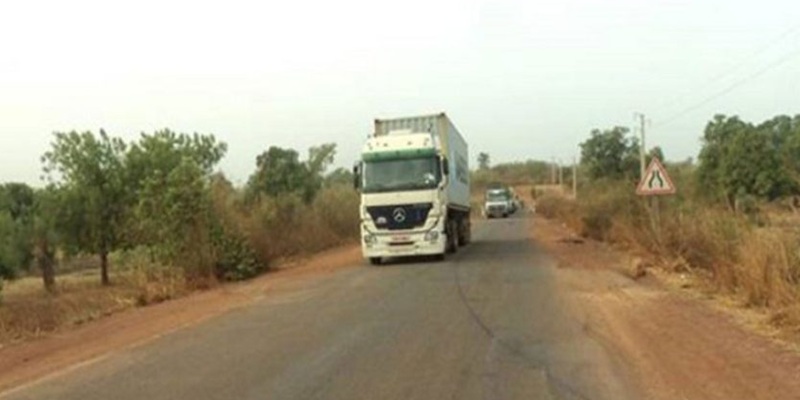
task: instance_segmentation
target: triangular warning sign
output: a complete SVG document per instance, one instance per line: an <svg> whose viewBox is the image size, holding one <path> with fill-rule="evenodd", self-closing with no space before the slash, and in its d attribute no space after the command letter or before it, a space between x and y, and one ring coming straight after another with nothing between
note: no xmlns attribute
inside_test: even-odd
<svg viewBox="0 0 800 400"><path fill-rule="evenodd" d="M646 170L644 177L639 184L636 191L637 195L663 195L674 194L676 190L675 186L668 174L665 168L658 159L654 157Z"/></svg>

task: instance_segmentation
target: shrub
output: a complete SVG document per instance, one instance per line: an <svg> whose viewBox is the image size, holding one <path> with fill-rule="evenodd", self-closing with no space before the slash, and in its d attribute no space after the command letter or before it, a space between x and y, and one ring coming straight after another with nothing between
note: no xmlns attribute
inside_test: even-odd
<svg viewBox="0 0 800 400"><path fill-rule="evenodd" d="M596 183L586 187L574 205L562 198L545 196L539 200L538 210L545 216L574 221L573 213L579 216L576 230L593 239L612 241L665 260L678 260L680 265L704 271L716 290L739 295L745 305L783 309L800 301L800 254L798 247L800 237L792 230L772 226L759 227L762 223L754 223L752 215L742 214L679 197L660 199L660 229L654 232L653 215L642 199L637 198L625 184Z"/></svg>
<svg viewBox="0 0 800 400"><path fill-rule="evenodd" d="M344 239L345 240L358 237L359 233L359 217L358 208L360 199L358 193L348 185L337 185L322 190L313 203L313 207L323 223L337 238L336 240Z"/></svg>
<svg viewBox="0 0 800 400"><path fill-rule="evenodd" d="M234 281L248 279L254 277L263 272L266 268L267 264L260 262L252 248L249 245L246 238L237 232L231 232L220 226L214 231L212 240L214 244L215 252L214 275L218 280Z"/></svg>

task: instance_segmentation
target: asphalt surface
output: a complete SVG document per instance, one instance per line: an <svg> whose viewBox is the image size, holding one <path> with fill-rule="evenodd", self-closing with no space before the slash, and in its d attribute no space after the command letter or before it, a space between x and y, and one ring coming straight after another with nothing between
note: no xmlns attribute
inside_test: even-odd
<svg viewBox="0 0 800 400"><path fill-rule="evenodd" d="M248 306L157 339L133 349L121 351L0 397L7 400L36 399L86 400L95 399L197 399L616 399L637 398L624 370L610 351L570 309L563 289L557 284L555 262L528 239L526 218L479 221L474 225L474 242L443 262L420 260L398 262L378 267L362 266L296 282Z"/></svg>

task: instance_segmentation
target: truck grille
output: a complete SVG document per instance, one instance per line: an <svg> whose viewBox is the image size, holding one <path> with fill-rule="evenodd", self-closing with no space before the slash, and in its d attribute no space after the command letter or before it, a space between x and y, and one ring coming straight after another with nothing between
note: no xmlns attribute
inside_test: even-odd
<svg viewBox="0 0 800 400"><path fill-rule="evenodd" d="M415 204L379 206L367 206L367 212L369 213L377 228L381 229L396 230L402 230L413 229L424 225L430 211L432 207L432 203L417 203Z"/></svg>

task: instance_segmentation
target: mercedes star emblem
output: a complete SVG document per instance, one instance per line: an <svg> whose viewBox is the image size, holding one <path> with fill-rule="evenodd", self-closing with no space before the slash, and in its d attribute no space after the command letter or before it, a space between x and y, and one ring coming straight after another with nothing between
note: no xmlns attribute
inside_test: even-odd
<svg viewBox="0 0 800 400"><path fill-rule="evenodd" d="M400 223L404 222L406 218L406 213L405 209L401 208L398 207L393 210L393 218L395 222Z"/></svg>

